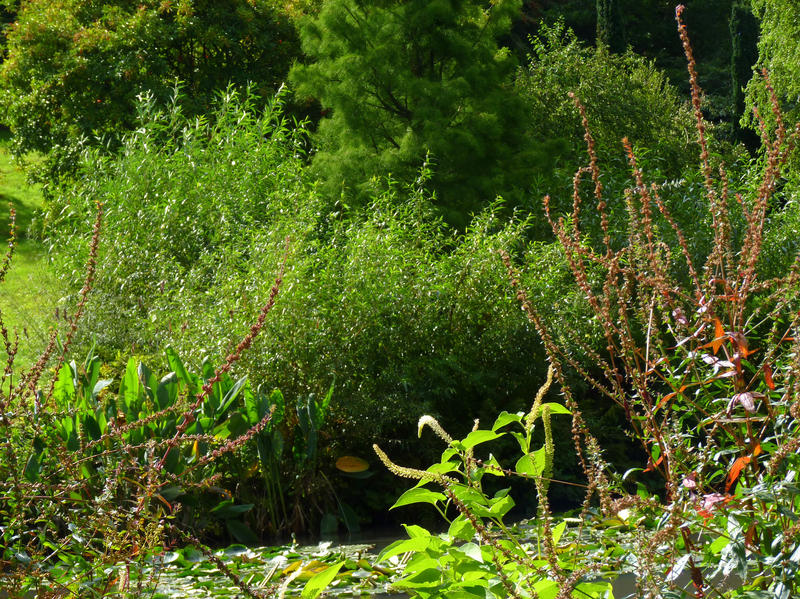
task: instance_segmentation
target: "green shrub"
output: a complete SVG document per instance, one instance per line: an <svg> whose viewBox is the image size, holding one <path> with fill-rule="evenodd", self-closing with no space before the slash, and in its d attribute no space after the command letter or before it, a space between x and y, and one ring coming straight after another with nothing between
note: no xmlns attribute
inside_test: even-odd
<svg viewBox="0 0 800 599"><path fill-rule="evenodd" d="M255 80L263 94L278 88L297 49L292 25L266 0L183 0L176 2L145 0L135 3L124 1L33 0L23 3L8 34L7 54L0 70L3 122L13 131L15 152L21 156L34 150L48 156L37 168L42 181L48 184L63 173L72 173L83 143L114 146L122 134L132 128L137 95L149 92L165 103L177 78L186 85L185 105L192 114L205 114L216 92L231 83L242 85Z"/></svg>
<svg viewBox="0 0 800 599"><path fill-rule="evenodd" d="M581 160L583 131L580 114L575 111L569 92L576 94L585 105L600 159L605 161L616 160L624 171L622 160L621 131L627 136L636 147L653 151L655 164L666 176L677 177L689 164L694 164L696 152L692 136L692 121L681 97L662 72L651 62L632 53L615 55L581 44L573 32L559 22L551 26L543 25L538 35L532 38L532 50L527 67L518 76L517 85L530 113L534 115L534 127L543 138L561 139L569 149L562 157L562 165L572 173Z"/></svg>
<svg viewBox="0 0 800 599"><path fill-rule="evenodd" d="M283 390L291 412L297 398L324 395L335 375L337 383L330 421L332 437L326 440L334 451L365 455L374 435L393 440L412 453L413 407L470 425L471 419L523 404L539 368L540 348L507 292L502 268L491 256L492 250L522 246L528 222L503 218L500 204L488 208L463 234L456 234L438 218L424 189L428 174L423 171L415 188L390 182L374 183L369 203L362 211L323 201L315 191L303 167L304 133L287 127L274 103L258 118L254 98L237 100L232 92L209 121L185 119L178 110L156 113L146 104L139 129L126 139L116 159L90 154L84 163L80 185L52 204L50 217L51 244L66 277L75 269L90 200L100 197L110 213L107 244L100 257L93 301L87 311L85 341L93 339L108 352L135 346L139 352L152 353L169 344L190 361L226 355L269 289L262 273L274 269L288 234L292 249L277 310L281 316L268 324L264 337L242 362L254 383L267 382Z"/></svg>

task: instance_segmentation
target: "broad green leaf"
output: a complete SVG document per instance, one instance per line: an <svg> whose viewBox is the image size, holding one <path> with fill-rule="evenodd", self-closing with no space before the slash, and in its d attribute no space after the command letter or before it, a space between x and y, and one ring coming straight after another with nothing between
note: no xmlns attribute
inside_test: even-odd
<svg viewBox="0 0 800 599"><path fill-rule="evenodd" d="M433 587L440 585L442 574L438 568L429 568L416 573L411 576L396 581L396 586L403 588Z"/></svg>
<svg viewBox="0 0 800 599"><path fill-rule="evenodd" d="M451 524L448 530L448 535L454 538L466 541L471 540L474 536L476 531L471 522L463 515L459 515Z"/></svg>
<svg viewBox="0 0 800 599"><path fill-rule="evenodd" d="M210 511L219 517L224 518L229 518L236 517L251 510L253 508L253 504L243 504L235 505L232 500L225 500L210 510Z"/></svg>
<svg viewBox="0 0 800 599"><path fill-rule="evenodd" d="M460 546L458 549L470 558L478 562L483 563L483 558L481 550L479 546L473 542L467 542Z"/></svg>
<svg viewBox="0 0 800 599"><path fill-rule="evenodd" d="M427 503L434 504L439 501L443 501L447 498L444 494L432 491L428 489L420 487L416 487L406 490L391 507L390 510L401 506L419 503Z"/></svg>
<svg viewBox="0 0 800 599"><path fill-rule="evenodd" d="M178 396L178 377L174 371L161 378L157 386L156 393L156 398L160 409L164 409L174 404L174 403Z"/></svg>
<svg viewBox="0 0 800 599"><path fill-rule="evenodd" d="M515 468L518 473L526 476L537 477L543 473L545 465L545 459L544 446L535 452L522 456L517 462Z"/></svg>
<svg viewBox="0 0 800 599"><path fill-rule="evenodd" d="M431 536L418 536L412 538L396 541L385 548L379 555L377 559L378 562L386 560L394 556L410 552L418 552L426 550L430 544L431 540Z"/></svg>
<svg viewBox="0 0 800 599"><path fill-rule="evenodd" d="M403 527L410 538L423 537L432 537L431 533L426 529L420 526L416 525L405 525L404 523Z"/></svg>
<svg viewBox="0 0 800 599"><path fill-rule="evenodd" d="M514 507L515 503L509 494L491 503L490 512L494 517L501 518Z"/></svg>
<svg viewBox="0 0 800 599"><path fill-rule="evenodd" d="M505 476L502 467L494 456L490 455L489 459L484 462L484 470L486 473L494 476L503 477Z"/></svg>
<svg viewBox="0 0 800 599"><path fill-rule="evenodd" d="M229 407L236 399L247 381L247 376L243 376L237 380L235 384L229 389L222 400L222 402L216 413L218 418L225 414Z"/></svg>
<svg viewBox="0 0 800 599"><path fill-rule="evenodd" d="M313 576L306 584L301 594L301 599L314 599L319 596L322 592L333 580L345 562L341 561L329 567Z"/></svg>
<svg viewBox="0 0 800 599"><path fill-rule="evenodd" d="M39 478L40 470L40 465L36 454L32 453L29 457L27 461L24 469L23 474L26 479L31 482L35 482Z"/></svg>
<svg viewBox="0 0 800 599"><path fill-rule="evenodd" d="M130 358L128 361L125 374L120 384L119 396L121 397L126 413L131 421L138 419L138 406L141 393L137 364L134 358Z"/></svg>
<svg viewBox="0 0 800 599"><path fill-rule="evenodd" d="M570 415L571 413L566 407L561 404L555 403L545 403L540 407L549 406L550 408L551 415L561 414Z"/></svg>
<svg viewBox="0 0 800 599"><path fill-rule="evenodd" d="M179 381L191 387L193 382L180 358L176 352L172 347L167 347L165 352L166 354L169 366L176 375Z"/></svg>
<svg viewBox="0 0 800 599"><path fill-rule="evenodd" d="M557 545L561 537L566 529L567 524L566 521L562 521L554 527L553 526L552 532L553 544Z"/></svg>
<svg viewBox="0 0 800 599"><path fill-rule="evenodd" d="M74 408L76 394L71 370L67 364L63 364L58 374L54 387L54 400L57 406L64 408Z"/></svg>
<svg viewBox="0 0 800 599"><path fill-rule="evenodd" d="M488 430L478 430L470 433L460 442L466 450L474 447L479 444L487 442L498 438L504 435L504 433L498 433Z"/></svg>
<svg viewBox="0 0 800 599"><path fill-rule="evenodd" d="M496 431L509 423L514 422L521 423L522 419L522 413L512 414L504 410L497 418L492 428L492 431Z"/></svg>
<svg viewBox="0 0 800 599"><path fill-rule="evenodd" d="M556 581L546 580L542 580L534 583L533 587L536 592L539 599L555 599L559 592L559 586Z"/></svg>

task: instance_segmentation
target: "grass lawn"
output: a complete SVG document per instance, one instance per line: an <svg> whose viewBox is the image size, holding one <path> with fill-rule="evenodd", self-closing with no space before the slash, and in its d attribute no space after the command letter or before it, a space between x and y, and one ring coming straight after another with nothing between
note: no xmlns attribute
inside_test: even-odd
<svg viewBox="0 0 800 599"><path fill-rule="evenodd" d="M9 132L0 130L0 242L2 255L6 253L9 234L9 202L15 209L17 214L16 225L18 242L12 266L5 280L0 286L0 307L5 325L11 333L16 331L21 339L16 364L22 368L32 364L46 344L48 329L53 321L61 287L49 267L43 246L38 242L27 237L27 230L37 210L41 209L43 200L38 187L28 185L24 174L18 166L13 163L9 151ZM5 351L0 347L0 359L5 360Z"/></svg>

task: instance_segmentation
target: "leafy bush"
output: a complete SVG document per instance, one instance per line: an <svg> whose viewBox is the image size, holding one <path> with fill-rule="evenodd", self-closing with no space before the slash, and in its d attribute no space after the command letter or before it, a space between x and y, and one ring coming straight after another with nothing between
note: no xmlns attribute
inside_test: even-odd
<svg viewBox="0 0 800 599"><path fill-rule="evenodd" d="M527 67L518 76L517 85L535 121L534 126L544 138L561 139L570 149L562 158L571 173L579 162L582 151L580 143L583 133L580 116L574 109L568 93L573 91L585 104L600 158L607 162L621 155L620 132L625 132L635 147L654 151L654 164L667 176L676 177L693 161L692 123L690 115L678 93L665 76L654 64L632 53L616 55L581 44L573 32L558 22L552 26L542 25L538 35L532 38L532 50Z"/></svg>
<svg viewBox="0 0 800 599"><path fill-rule="evenodd" d="M459 236L439 220L424 189L428 175L424 170L414 188L392 182L376 183L364 211L321 200L303 167L304 132L287 126L275 101L259 117L255 97L238 99L232 91L208 121L186 119L177 108L162 113L145 104L140 128L126 139L116 159L90 154L83 165L81 185L52 203L50 215L51 244L68 279L75 268L91 199L100 197L114 218L108 225L109 242L100 255L94 300L86 315L87 345L93 337L106 356L133 344L146 355L170 344L183 356L199 363L206 355L223 356L230 350L230 339L245 333L248 316L269 290L262 273L278 260L286 234L293 243L277 318L243 363L254 384L265 382L285 392L288 413L295 413L295 401L312 393L323 398L334 375L337 382L330 422L330 450L365 455L374 435L392 439L412 453L413 420L409 406L447 418L469 419L521 404L540 365L516 357L540 355L541 349L513 301L507 297L504 271L491 256L492 249L522 246L528 222L501 218L501 205L494 205Z"/></svg>
<svg viewBox="0 0 800 599"><path fill-rule="evenodd" d="M117 143L120 135L132 128L137 95L148 92L165 103L176 78L184 83L188 92L184 102L191 113L205 113L216 91L232 83L242 85L255 80L264 94L278 88L296 51L293 26L267 0L182 0L174 3L151 0L136 3L114 0L87 2L72 0L35 0L23 3L8 36L7 55L1 67L3 122L13 130L15 153L21 156L34 150L46 154L48 159L39 166L44 183L74 168L82 141L103 138L103 145Z"/></svg>

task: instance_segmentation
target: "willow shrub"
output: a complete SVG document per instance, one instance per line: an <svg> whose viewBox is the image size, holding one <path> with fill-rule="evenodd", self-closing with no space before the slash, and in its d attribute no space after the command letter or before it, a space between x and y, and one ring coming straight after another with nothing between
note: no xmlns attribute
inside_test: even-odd
<svg viewBox="0 0 800 599"><path fill-rule="evenodd" d="M416 412L425 411L470 425L471 419L501 409L520 409L542 368L538 361L518 360L518 356L541 355L541 349L508 293L502 268L490 255L499 248L513 250L524 243L527 221L503 219L500 202L492 205L460 235L441 222L425 189L429 174L424 165L414 185L373 181L368 207L357 210L321 199L304 168L305 133L280 117L280 97L261 106L256 98L229 92L209 119L186 119L175 104L171 111L156 111L149 102L141 106L140 124L114 159L89 153L84 159L80 184L52 204L49 228L62 273L69 277L78 264L91 200L101 199L109 209L108 242L100 253L94 297L85 317L86 343L93 339L108 355L134 345L139 352L159 354L158 348L170 344L189 361L225 354L269 289L263 274L278 258L288 234L292 246L277 318L268 323L263 337L243 362L254 384L264 381L281 389L289 405L311 393L322 397L336 379L327 443L332 451L367 455L375 434L418 455L411 443Z"/></svg>

